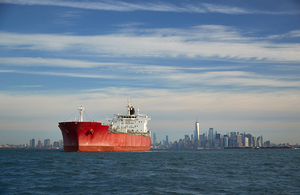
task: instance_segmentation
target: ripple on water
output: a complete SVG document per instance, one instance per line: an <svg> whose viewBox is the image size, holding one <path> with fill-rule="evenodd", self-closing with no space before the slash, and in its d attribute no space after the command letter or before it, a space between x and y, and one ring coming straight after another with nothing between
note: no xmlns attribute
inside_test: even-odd
<svg viewBox="0 0 300 195"><path fill-rule="evenodd" d="M67 153L55 150L0 150L0 160L1 176L0 188L2 194L300 194L299 150L227 150L168 150L145 152L119 153Z"/></svg>

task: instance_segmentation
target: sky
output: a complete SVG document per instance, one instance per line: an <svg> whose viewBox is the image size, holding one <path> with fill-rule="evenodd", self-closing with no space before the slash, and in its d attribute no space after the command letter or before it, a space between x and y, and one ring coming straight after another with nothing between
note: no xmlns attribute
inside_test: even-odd
<svg viewBox="0 0 300 195"><path fill-rule="evenodd" d="M0 0L0 144L25 144L32 138L41 139L50 138L52 142L63 138L57 124L68 119L82 104L88 117L92 120L104 122L106 116L112 116L117 113L126 113L127 98L132 98L133 105L152 119L148 124L151 131L156 133L157 140L162 141L168 134L170 142L194 133L196 119L200 124L200 133L206 133L210 127L222 135L231 132L244 132L259 136L274 143L300 143L300 2L296 0L248 0L212 0L208 1L192 0L142 0L125 1L103 0L96 1L20 0Z"/></svg>

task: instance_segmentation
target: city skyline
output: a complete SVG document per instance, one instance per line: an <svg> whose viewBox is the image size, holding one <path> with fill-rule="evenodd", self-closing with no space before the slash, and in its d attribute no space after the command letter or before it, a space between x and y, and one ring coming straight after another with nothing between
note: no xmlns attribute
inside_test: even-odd
<svg viewBox="0 0 300 195"><path fill-rule="evenodd" d="M191 135L193 131L194 133L193 132L194 137L196 135L195 130L191 130L189 131L185 131L185 134L183 134L179 134L183 132L183 131L178 132L162 131L157 131L151 132L156 134L156 139L157 143L161 142L162 144L165 139L166 134L168 136L169 142L171 141L173 142L183 138L186 133L187 135ZM260 136L264 135L259 132L261 131L251 131L237 130L226 131L218 130L214 128L212 127L208 127L207 130L199 128L199 135L203 135L204 133L207 137L209 134L209 130L211 129L215 129L214 131L217 132L222 135L230 135L231 132L242 133L247 132L252 134L256 136ZM299 139L294 139L297 141L293 142L288 141L291 139L286 139L284 138L275 140L275 141L270 138L270 136L265 136L266 140L272 141L270 142L273 144L278 144L289 143L295 145L299 143L300 141ZM151 142L152 144L153 142L153 137Z"/></svg>
<svg viewBox="0 0 300 195"><path fill-rule="evenodd" d="M282 143L273 143L272 141L264 139L263 135L256 136L251 134L251 132L232 132L225 134L221 134L218 132L213 130L213 128L209 128L208 131L202 134L199 134L199 123L196 121L194 133L190 135L185 135L181 138L173 141L169 141L168 135L165 135L165 139L161 141L157 140L155 131L152 134L151 146L155 149L213 149L236 148L243 148L247 149L252 148L260 148L276 147L280 148L281 147L288 147L292 146L299 147L299 143L288 143L290 142Z"/></svg>
<svg viewBox="0 0 300 195"><path fill-rule="evenodd" d="M189 136L193 131L193 135L196 136L196 129L195 130L187 131L180 131L179 133L175 134L173 132L166 131L168 132L172 134L165 134L163 134L167 132L165 131L161 131L157 132L158 131L153 131L152 134L156 134L156 138L155 139L157 143L165 141L164 140L166 135L167 136L168 136L168 141L171 142L181 139L185 135L180 133L185 132L186 135L187 132ZM26 144L31 145L26 142L24 142L20 141L16 142L10 140L15 140L13 137L15 136L15 132L11 132L11 139L2 139L6 141L1 141L0 145L11 144L18 145L22 144ZM53 136L53 132L52 131L48 131L47 133L52 135L52 138L49 140L62 140L62 136L60 131L56 132L56 136ZM270 143L276 144L289 143L294 145L299 143L299 141L294 142L290 142L286 140L282 139L281 141L276 141L274 142L273 140L266 138L272 142ZM217 131L218 130L214 131L217 132L221 134L222 135L230 135L231 132L233 132L242 133L246 131ZM210 129L215 129L211 127L206 130L206 131L199 128L199 132L199 136L203 134L207 135L208 137ZM18 131L18 133L22 132L26 138L22 139L23 140L29 140L28 138L32 135L26 135L27 132ZM46 133L43 131L39 131L38 134L42 135ZM199 127L199 123L195 122L195 127L197 127L198 126ZM32 139L41 140L39 137L42 137L40 136L34 136L37 137L39 138L38 139L34 138ZM151 144L154 142L153 137L151 137ZM169 139L169 135L171 135L171 139ZM37 131L32 131L36 133ZM46 139L50 139L48 138L43 138ZM158 139L157 137L158 134Z"/></svg>
<svg viewBox="0 0 300 195"><path fill-rule="evenodd" d="M30 142L15 144L12 143L0 144L0 148L4 149L7 148L17 148L15 149L22 148L27 148L48 149L52 149L63 148L63 141L62 139L54 141L53 142L51 145L51 139L47 138L46 138L42 141L41 139L37 139L33 138L28 141Z"/></svg>
<svg viewBox="0 0 300 195"><path fill-rule="evenodd" d="M232 137L232 135L245 135L245 130L244 132L240 131L241 132L232 131L224 133L221 133L217 131L216 130L215 132L213 127L210 127L206 132L204 131L203 130L204 134L200 133L200 125L197 117L195 124L195 128L192 135L191 133L191 139L204 141L206 140L211 144L209 145L213 145L213 140L216 139L216 135L218 132L219 139L222 139L224 137ZM160 143L162 145L169 145L164 143L172 142L173 141L169 141L169 135L165 135L166 137L165 141L162 137L162 141L158 141L157 136L157 132L153 132L152 134L152 138L151 143L153 145ZM286 142L273 142L268 139L268 140L270 143L271 144L279 145L287 143L289 145L298 145L299 142L294 143ZM258 134L258 138L262 139L263 137L264 136L260 134L259 136ZM256 138L256 136L251 134L251 132L249 132L247 133ZM176 141L182 139L182 136L181 138L173 139ZM261 139L261 145L264 143ZM184 135L185 137L190 135L188 134L189 135ZM236 146L240 146L242 145L238 145Z"/></svg>
<svg viewBox="0 0 300 195"><path fill-rule="evenodd" d="M26 142L33 137L47 137L53 140L61 140L61 133L56 124L65 120L82 105L91 120L105 122L104 117L126 112L125 107L127 98L132 98L133 105L152 118L149 127L152 132L157 132L157 138L162 140L163 135L169 135L169 140L175 140L194 129L194 121L198 118L200 132L212 127L219 132L251 132L256 135L262 135L276 143L297 143L300 138L300 43L299 3L295 1L267 0L240 1L204 0L195 1L179 0L146 1L132 0L108 1L79 1L75 0L65 1L5 0L0 2L0 100L2 104L0 116L0 144Z"/></svg>
<svg viewBox="0 0 300 195"><path fill-rule="evenodd" d="M202 131L204 132L203 134L198 131L198 135L199 135L198 139L204 141L205 139L205 137L208 141L212 140L216 133L219 132L217 133L223 137L224 136L226 136L231 137L229 136L233 133L239 135L245 134L245 132L228 132L225 134L221 134L220 132L216 131L213 130L213 128L209 128L206 132ZM163 145L168 145L168 143L171 143L181 139L182 139L183 136L181 138L175 139L175 141L169 140L169 135L165 135L165 139L159 140L158 140L156 136L156 132L152 132L151 139L151 145L155 143L157 144L159 143ZM26 143L10 143L6 142L6 144L0 144L1 146L9 144L16 145L26 145L32 147L32 145L36 145L33 147L37 146L37 143L34 141L37 139L33 138L29 140L29 145L26 141ZM197 140L197 129L199 130L199 124L197 121L195 124L195 129L193 133L192 135L191 133L191 139L193 139ZM48 147L51 145L50 142L51 139L45 137L43 147ZM298 141L297 143L293 143L285 142L275 143L269 140L271 144L283 144L287 143L291 145L298 145ZM60 142L64 141L62 139L62 138L58 140ZM209 134L212 132L212 136L211 138ZM36 140L41 141L40 137ZM257 137L261 137L264 135L260 135ZM251 132L249 132L247 133L252 135ZM184 135L189 137L189 133L188 135ZM201 136L205 136L203 137L201 139ZM32 140L34 140L33 142L32 144ZM57 141L53 141L56 142L58 142ZM47 140L47 145L46 143Z"/></svg>

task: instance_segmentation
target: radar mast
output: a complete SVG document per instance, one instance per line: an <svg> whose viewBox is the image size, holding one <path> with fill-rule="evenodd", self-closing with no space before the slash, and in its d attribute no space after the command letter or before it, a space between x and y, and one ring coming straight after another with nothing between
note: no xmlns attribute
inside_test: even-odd
<svg viewBox="0 0 300 195"><path fill-rule="evenodd" d="M84 109L82 106L82 104L79 109L78 109L80 114L80 118L79 122L83 122L83 113L82 113Z"/></svg>
<svg viewBox="0 0 300 195"><path fill-rule="evenodd" d="M127 107L128 111L127 114L130 115L130 111L132 106L132 99L131 98L127 98Z"/></svg>

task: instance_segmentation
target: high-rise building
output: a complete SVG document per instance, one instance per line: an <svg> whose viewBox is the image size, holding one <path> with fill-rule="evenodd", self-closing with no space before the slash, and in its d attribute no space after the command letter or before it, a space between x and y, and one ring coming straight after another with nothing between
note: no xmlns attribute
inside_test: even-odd
<svg viewBox="0 0 300 195"><path fill-rule="evenodd" d="M59 147L59 142L58 141L54 141L53 143L53 147Z"/></svg>
<svg viewBox="0 0 300 195"><path fill-rule="evenodd" d="M38 148L42 148L42 144L40 140L38 140L38 146L37 144Z"/></svg>
<svg viewBox="0 0 300 195"><path fill-rule="evenodd" d="M59 147L63 147L63 140L59 140Z"/></svg>
<svg viewBox="0 0 300 195"><path fill-rule="evenodd" d="M201 142L204 142L205 138L204 139L205 136L204 135L200 135L199 139L200 139Z"/></svg>
<svg viewBox="0 0 300 195"><path fill-rule="evenodd" d="M225 137L224 135L223 140L223 145L224 147L228 147L228 137Z"/></svg>
<svg viewBox="0 0 300 195"><path fill-rule="evenodd" d="M257 147L257 141L256 137L252 137L252 145L253 147Z"/></svg>
<svg viewBox="0 0 300 195"><path fill-rule="evenodd" d="M190 138L189 139L189 135L185 135L185 140L184 138L185 142L188 142Z"/></svg>
<svg viewBox="0 0 300 195"><path fill-rule="evenodd" d="M169 145L168 136L167 134L166 136L166 141L165 145Z"/></svg>
<svg viewBox="0 0 300 195"><path fill-rule="evenodd" d="M262 137L260 135L257 139L257 145L258 147L262 147Z"/></svg>
<svg viewBox="0 0 300 195"><path fill-rule="evenodd" d="M157 145L156 144L156 135L157 134L153 133L153 146Z"/></svg>
<svg viewBox="0 0 300 195"><path fill-rule="evenodd" d="M50 146L50 139L44 139L44 147L49 148Z"/></svg>
<svg viewBox="0 0 300 195"><path fill-rule="evenodd" d="M230 138L233 139L235 138L236 134L236 132L230 132Z"/></svg>
<svg viewBox="0 0 300 195"><path fill-rule="evenodd" d="M195 143L195 141L194 134L191 134L191 140L193 146Z"/></svg>
<svg viewBox="0 0 300 195"><path fill-rule="evenodd" d="M198 120L195 124L195 140L198 140L199 138L200 133L199 132L199 125Z"/></svg>
<svg viewBox="0 0 300 195"><path fill-rule="evenodd" d="M35 147L35 139L34 138L30 140L30 147L33 148Z"/></svg>
<svg viewBox="0 0 300 195"><path fill-rule="evenodd" d="M247 147L249 146L248 139L248 137L246 137L244 138L245 142L244 140L244 146Z"/></svg>
<svg viewBox="0 0 300 195"><path fill-rule="evenodd" d="M253 138L252 134L245 134L244 136L248 138L248 146L252 147L253 145ZM246 146L246 145L245 144L245 146Z"/></svg>
<svg viewBox="0 0 300 195"><path fill-rule="evenodd" d="M209 128L208 139L209 142L212 147L214 145L212 145L214 140L213 139L214 137L213 128Z"/></svg>
<svg viewBox="0 0 300 195"><path fill-rule="evenodd" d="M242 139L242 135L238 134L236 136L236 146L240 146L239 147L243 146Z"/></svg>

